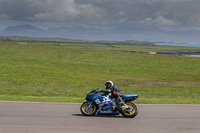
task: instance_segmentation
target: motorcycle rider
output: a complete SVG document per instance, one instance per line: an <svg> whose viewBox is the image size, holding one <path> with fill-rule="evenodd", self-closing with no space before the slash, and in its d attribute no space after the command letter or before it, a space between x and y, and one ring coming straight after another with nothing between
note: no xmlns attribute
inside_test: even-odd
<svg viewBox="0 0 200 133"><path fill-rule="evenodd" d="M116 99L116 103L118 107L126 106L127 105L123 102L122 98L125 94L119 89L116 87L112 81L106 81L105 84L105 90L102 90L106 93L111 93L111 96Z"/></svg>

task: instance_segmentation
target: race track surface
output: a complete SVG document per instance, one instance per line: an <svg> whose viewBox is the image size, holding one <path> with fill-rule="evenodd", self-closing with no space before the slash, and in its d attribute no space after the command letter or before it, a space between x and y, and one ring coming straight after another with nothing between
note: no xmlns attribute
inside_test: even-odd
<svg viewBox="0 0 200 133"><path fill-rule="evenodd" d="M139 110L138 115L134 118L123 118L121 115L117 116L97 116L89 117L83 116L80 112L80 104L60 103L45 103L23 102L8 102L0 101L0 133L200 133L200 105L150 105L138 104Z"/></svg>

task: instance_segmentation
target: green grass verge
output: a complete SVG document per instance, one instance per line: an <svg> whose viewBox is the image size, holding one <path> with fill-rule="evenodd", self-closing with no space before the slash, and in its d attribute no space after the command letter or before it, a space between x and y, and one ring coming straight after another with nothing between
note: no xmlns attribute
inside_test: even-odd
<svg viewBox="0 0 200 133"><path fill-rule="evenodd" d="M103 89L105 80L112 80L123 92L131 94L138 94L141 96L134 102L139 103L168 104L200 104L200 58L165 55L152 55L140 53L134 53L115 51L112 50L126 50L143 51L147 50L160 51L169 49L174 50L181 49L188 50L184 47L152 46L124 45L115 45L115 47L111 47L103 44L87 44L65 43L46 43L36 42L28 43L31 45L18 45L14 42L0 44L0 100L25 101L52 102L83 102L85 97L85 93L96 87ZM198 51L199 49L192 48L188 49Z"/></svg>

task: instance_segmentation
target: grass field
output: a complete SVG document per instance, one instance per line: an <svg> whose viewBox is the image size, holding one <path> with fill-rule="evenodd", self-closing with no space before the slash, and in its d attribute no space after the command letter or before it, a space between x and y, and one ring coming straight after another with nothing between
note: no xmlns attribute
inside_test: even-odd
<svg viewBox="0 0 200 133"><path fill-rule="evenodd" d="M29 42L29 45L17 45L16 42L0 43L0 100L23 101L56 102L84 102L85 94L94 88L104 89L104 84L106 80L112 80L118 88L120 88L125 93L134 94L138 94L141 96L134 102L139 103L172 104L200 104L200 58L168 55L152 55L144 53L121 52L121 50L130 51L162 51L173 50L196 51L200 51L200 49L195 48L160 46L119 45L97 44L58 43L54 42Z"/></svg>

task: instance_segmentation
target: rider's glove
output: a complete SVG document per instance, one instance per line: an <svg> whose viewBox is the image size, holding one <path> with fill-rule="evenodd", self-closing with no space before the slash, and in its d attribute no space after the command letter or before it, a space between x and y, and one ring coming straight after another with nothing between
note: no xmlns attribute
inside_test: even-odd
<svg viewBox="0 0 200 133"><path fill-rule="evenodd" d="M105 92L105 90L101 90L98 92L103 93Z"/></svg>
<svg viewBox="0 0 200 133"><path fill-rule="evenodd" d="M104 90L101 90L98 92L103 93L108 93L112 92L108 89Z"/></svg>
<svg viewBox="0 0 200 133"><path fill-rule="evenodd" d="M110 89L106 89L105 92L106 93L110 93L112 91Z"/></svg>

